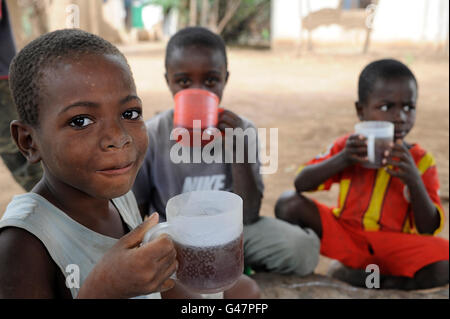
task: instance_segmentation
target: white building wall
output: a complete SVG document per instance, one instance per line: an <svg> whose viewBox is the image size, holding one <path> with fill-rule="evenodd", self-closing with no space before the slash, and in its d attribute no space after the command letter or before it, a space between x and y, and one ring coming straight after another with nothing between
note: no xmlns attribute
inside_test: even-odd
<svg viewBox="0 0 450 319"><path fill-rule="evenodd" d="M437 41L445 41L448 29L449 5L449 0L380 0L374 21L372 37L373 41L411 41L415 42L422 41L432 42Z"/></svg>
<svg viewBox="0 0 450 319"><path fill-rule="evenodd" d="M293 40L297 40L300 36L301 25L300 14L300 4L301 0L271 0L271 36L274 41Z"/></svg>
<svg viewBox="0 0 450 319"><path fill-rule="evenodd" d="M272 39L277 40L296 40L300 38L302 27L300 17L305 17L311 12L326 8L335 8L339 5L339 0L313 0L308 2L307 0L272 0L271 4L272 6L271 17Z"/></svg>
<svg viewBox="0 0 450 319"><path fill-rule="evenodd" d="M449 0L379 0L372 31L372 40L380 42L405 41L412 41L443 42L447 39L449 20ZM305 16L310 12L325 8L337 8L340 0L272 0L272 15L271 20L272 42L285 41L299 41L301 34L301 17ZM342 28L336 25L321 27L315 30L313 37L315 41L337 41L344 36L345 32Z"/></svg>

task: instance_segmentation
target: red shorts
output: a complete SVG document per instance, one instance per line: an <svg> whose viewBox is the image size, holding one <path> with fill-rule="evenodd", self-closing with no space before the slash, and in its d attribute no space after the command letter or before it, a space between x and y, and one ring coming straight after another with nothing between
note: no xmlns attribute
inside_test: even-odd
<svg viewBox="0 0 450 319"><path fill-rule="evenodd" d="M337 219L330 208L316 201L314 201L319 210L322 226L321 254L330 258L338 260L348 267L358 269L366 269L366 265L373 264L378 265L381 274L396 276L413 277L416 272L426 266L440 261L449 260L449 241L440 237L410 234L396 232L382 231L365 231L362 229L356 229Z"/></svg>

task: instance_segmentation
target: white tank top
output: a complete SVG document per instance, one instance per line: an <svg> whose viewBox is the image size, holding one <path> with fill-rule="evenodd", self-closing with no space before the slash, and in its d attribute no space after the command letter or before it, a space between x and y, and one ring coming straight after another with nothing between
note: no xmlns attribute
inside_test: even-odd
<svg viewBox="0 0 450 319"><path fill-rule="evenodd" d="M0 229L6 227L16 227L24 229L36 236L45 246L51 257L61 270L65 277L76 275L75 269L79 269L79 286L72 280L69 286L73 299L77 296L79 289L94 266L101 258L118 240L93 231L74 220L37 193L27 193L20 195L14 196L0 221ZM123 196L112 200L123 220L130 230L136 228L142 221L133 193L131 191ZM160 293L136 297L148 299L161 299Z"/></svg>

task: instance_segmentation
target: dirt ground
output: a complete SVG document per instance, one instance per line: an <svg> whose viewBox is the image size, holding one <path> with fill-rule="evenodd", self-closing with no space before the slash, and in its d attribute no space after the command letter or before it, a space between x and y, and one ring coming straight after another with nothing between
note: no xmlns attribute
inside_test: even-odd
<svg viewBox="0 0 450 319"><path fill-rule="evenodd" d="M373 60L386 57L394 57L408 63L418 78L419 86L419 98L416 124L407 141L418 142L436 157L441 184L441 193L447 217L449 209L448 199L449 183L449 65L447 56L439 56L427 49L389 48L372 48L372 53L364 55L349 51L319 49L314 53L259 51L235 48L229 50L229 62L230 78L224 94L222 105L250 119L260 128L278 128L278 169L275 175L264 175L265 191L261 215L273 216L273 208L276 200L283 191L293 188L293 181L297 167L325 149L337 136L351 131L357 120L353 104L357 96L357 79L362 68ZM172 100L164 79L164 45L159 43L149 43L121 48L128 58L134 74L139 94L144 102L144 117L149 120L155 113L172 107ZM13 195L23 192L13 180L4 165L0 162L0 216ZM312 196L332 206L336 203L338 188L334 187L330 192L318 193ZM326 274L330 260L322 257L315 273ZM448 218L441 236L449 238Z"/></svg>

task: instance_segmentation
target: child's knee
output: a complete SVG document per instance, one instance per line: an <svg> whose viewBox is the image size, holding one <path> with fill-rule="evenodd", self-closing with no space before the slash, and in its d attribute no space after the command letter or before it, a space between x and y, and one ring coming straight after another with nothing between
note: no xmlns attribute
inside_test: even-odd
<svg viewBox="0 0 450 319"><path fill-rule="evenodd" d="M260 288L259 287L255 280L245 275L241 275L241 276L238 280L234 286L224 292L224 299L259 299L261 294Z"/></svg>
<svg viewBox="0 0 450 319"><path fill-rule="evenodd" d="M275 207L275 216L282 220L290 221L294 215L299 214L299 208L301 205L302 199L296 192L291 190L292 191L287 191L283 192L276 202Z"/></svg>
<svg viewBox="0 0 450 319"><path fill-rule="evenodd" d="M286 256L286 266L290 269L290 273L300 276L305 276L313 273L319 262L320 250L320 240L316 234L311 229L305 229L300 232L291 238L284 248Z"/></svg>

